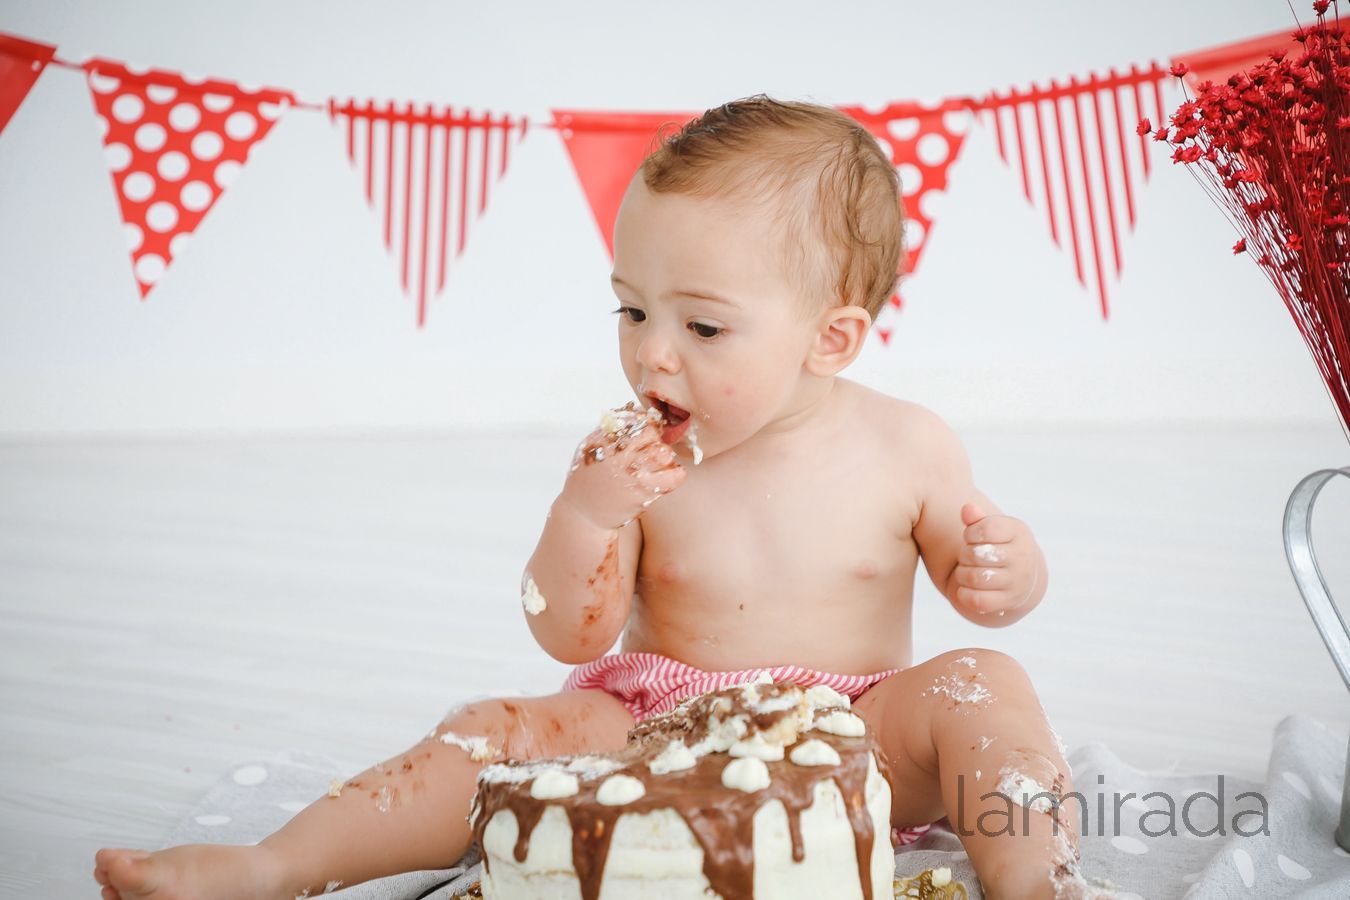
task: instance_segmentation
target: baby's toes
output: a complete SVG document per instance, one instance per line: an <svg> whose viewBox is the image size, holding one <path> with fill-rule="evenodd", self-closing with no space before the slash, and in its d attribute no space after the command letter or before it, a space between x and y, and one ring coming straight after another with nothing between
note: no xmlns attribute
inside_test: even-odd
<svg viewBox="0 0 1350 900"><path fill-rule="evenodd" d="M157 885L156 871L158 867L148 852L127 850L125 851L112 851L103 866L109 880L110 887L121 900L125 900L129 897L148 894L156 889Z"/></svg>

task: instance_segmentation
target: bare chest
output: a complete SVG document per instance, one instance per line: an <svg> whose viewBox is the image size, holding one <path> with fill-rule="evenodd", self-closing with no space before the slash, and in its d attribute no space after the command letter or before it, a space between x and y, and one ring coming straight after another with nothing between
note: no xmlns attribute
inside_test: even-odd
<svg viewBox="0 0 1350 900"><path fill-rule="evenodd" d="M717 598L737 597L737 603L783 610L827 600L864 599L873 594L894 596L897 582L912 578L918 554L910 532L917 515L915 493L901 471L872 476L849 458L827 457L804 467L801 460L783 459L757 465L732 465L693 473L680 489L656 504L643 519L644 545L638 573L638 595L653 602L680 600L721 607Z"/></svg>

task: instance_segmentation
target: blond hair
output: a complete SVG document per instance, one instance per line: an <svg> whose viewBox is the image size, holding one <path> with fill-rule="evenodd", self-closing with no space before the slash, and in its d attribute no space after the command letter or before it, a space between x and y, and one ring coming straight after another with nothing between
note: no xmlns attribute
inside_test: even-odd
<svg viewBox="0 0 1350 900"><path fill-rule="evenodd" d="M648 190L743 201L770 213L782 241L787 275L801 286L811 312L825 306L852 305L864 308L874 320L894 290L901 271L903 216L897 173L874 137L854 119L834 108L805 102L778 101L761 94L733 101L708 111L660 141L660 145L643 161L641 171Z"/></svg>

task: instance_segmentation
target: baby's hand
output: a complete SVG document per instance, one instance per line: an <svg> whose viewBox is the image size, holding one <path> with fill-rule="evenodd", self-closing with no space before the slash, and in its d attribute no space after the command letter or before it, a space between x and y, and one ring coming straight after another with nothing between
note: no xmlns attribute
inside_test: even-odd
<svg viewBox="0 0 1350 900"><path fill-rule="evenodd" d="M981 614L994 613L1001 616L1026 604L1034 592L1040 576L1040 551L1028 525L1019 519L1002 515L987 515L975 503L968 503L961 510L965 544L959 553L954 576L958 585L955 602L968 611Z"/></svg>
<svg viewBox="0 0 1350 900"><path fill-rule="evenodd" d="M669 446L660 441L661 416L656 410L644 411L631 402L623 408L606 413L600 426L582 442L574 456L572 467L560 498L596 526L607 529L621 528L640 515L654 502L680 485L687 474Z"/></svg>

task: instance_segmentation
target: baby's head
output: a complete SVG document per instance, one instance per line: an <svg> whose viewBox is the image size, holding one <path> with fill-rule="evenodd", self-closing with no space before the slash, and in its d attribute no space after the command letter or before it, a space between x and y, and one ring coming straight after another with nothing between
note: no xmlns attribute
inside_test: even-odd
<svg viewBox="0 0 1350 900"><path fill-rule="evenodd" d="M639 174L651 193L718 199L754 213L765 227L765 236L777 240L781 268L799 288L803 316L838 304L862 307L873 321L891 295L900 272L903 213L896 170L873 136L854 119L834 108L805 102L781 101L758 95L712 108L664 140L643 162Z"/></svg>
<svg viewBox="0 0 1350 900"><path fill-rule="evenodd" d="M872 321L893 292L900 264L903 217L896 172L874 138L852 118L827 106L773 100L760 95L711 109L669 137L645 160L629 186L615 224L613 288L620 301L620 350L626 376L643 403L660 407L675 422L686 410L708 454L731 448L761 430L804 412L828 388L831 377L856 357ZM675 444L687 429L667 429L667 441Z"/></svg>

